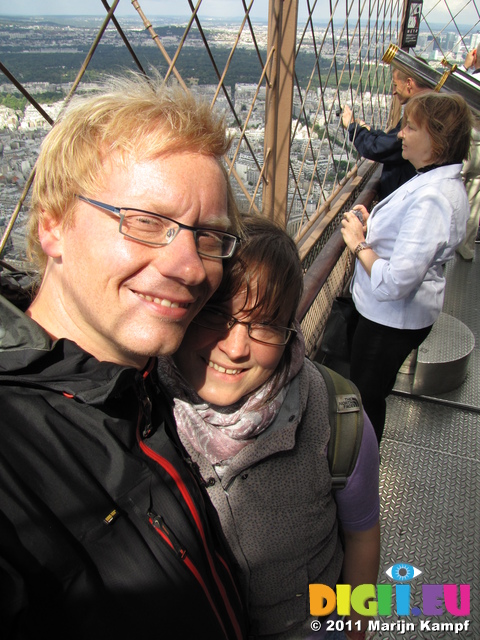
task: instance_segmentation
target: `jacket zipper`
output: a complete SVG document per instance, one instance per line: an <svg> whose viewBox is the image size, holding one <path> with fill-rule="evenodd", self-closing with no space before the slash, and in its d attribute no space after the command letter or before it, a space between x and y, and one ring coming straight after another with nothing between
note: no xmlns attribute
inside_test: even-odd
<svg viewBox="0 0 480 640"><path fill-rule="evenodd" d="M200 573L188 556L186 549L182 546L178 540L168 528L165 523L162 517L149 512L149 521L155 530L191 572L201 587L209 602L211 607L215 614L225 636L228 640L228 636L221 618L210 594L209 590Z"/></svg>
<svg viewBox="0 0 480 640"><path fill-rule="evenodd" d="M181 560L184 560L187 554L186 550L180 542L167 526L163 518L149 511L148 515L150 523L157 532L167 543Z"/></svg>
<svg viewBox="0 0 480 640"><path fill-rule="evenodd" d="M187 487L175 467L166 459L146 445L140 434L140 427L145 418L142 434L144 438L151 430L151 409L152 405L145 386L145 379L150 373L151 367L143 373L142 383L139 387L139 397L141 405L139 411L137 426L137 441L140 448L143 453L162 467L174 481L184 500L194 520L201 538L211 572L222 598L236 634L238 640L242 639L243 635L222 581L216 570L206 539L205 533L201 519L194 501L189 492ZM228 638L222 619L203 579L200 573L188 556L186 551L168 528L160 516L150 513L149 518L150 522L156 531L162 538L177 554L194 576L202 588L217 618L226 638ZM227 565L218 553L216 555L228 571L232 584L236 587Z"/></svg>

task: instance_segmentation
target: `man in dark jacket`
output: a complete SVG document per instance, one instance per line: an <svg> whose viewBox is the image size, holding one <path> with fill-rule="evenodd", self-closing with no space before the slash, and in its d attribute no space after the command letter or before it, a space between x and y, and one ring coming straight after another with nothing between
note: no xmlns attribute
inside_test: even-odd
<svg viewBox="0 0 480 640"><path fill-rule="evenodd" d="M360 156L376 162L383 163L383 167L380 182L379 198L383 199L415 175L416 171L412 164L402 156L402 143L398 138L398 134L401 128L401 118L396 126L386 132L377 129L373 129L363 121L359 119L355 119L352 110L346 105L342 115L342 123L348 131L350 141L352 141ZM398 69L394 69L392 73L393 96L397 98L402 106L406 104L410 98L417 94L432 89L428 85L415 78L409 76Z"/></svg>
<svg viewBox="0 0 480 640"><path fill-rule="evenodd" d="M42 282L25 315L2 297L0 305L0 638L94 639L104 638L243 638L242 611L214 516L178 442L169 407L156 378L155 356L176 350L190 321L217 287L222 275L222 263L235 249L238 220L221 159L229 146L224 123L203 103L180 90L168 90L140 77L111 81L99 94L74 100L46 138L40 152L31 201L30 249L40 268Z"/></svg>

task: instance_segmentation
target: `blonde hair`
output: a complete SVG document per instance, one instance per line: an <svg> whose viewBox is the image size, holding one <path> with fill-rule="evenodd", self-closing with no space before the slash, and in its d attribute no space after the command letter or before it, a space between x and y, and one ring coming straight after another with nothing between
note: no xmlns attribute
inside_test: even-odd
<svg viewBox="0 0 480 640"><path fill-rule="evenodd" d="M214 112L206 101L198 99L178 86L168 86L159 78L149 79L137 73L122 77L111 77L94 93L75 97L44 140L38 158L30 208L29 231L29 255L43 273L46 263L46 257L39 242L38 227L45 215L65 224L71 224L77 193L92 197L103 185L104 176L103 161L113 153L117 153L122 161L133 157L138 161L155 159L163 154L186 151L197 152L217 158L227 180L228 212L234 233L239 231L240 221L230 184L220 158L229 150L231 140L227 134L224 117Z"/></svg>
<svg viewBox="0 0 480 640"><path fill-rule="evenodd" d="M409 75L404 71L395 67L392 72L392 78L395 82L395 77L402 82L407 82L409 78L414 84L416 88L421 90L426 89L431 89L431 85L426 81L418 76Z"/></svg>

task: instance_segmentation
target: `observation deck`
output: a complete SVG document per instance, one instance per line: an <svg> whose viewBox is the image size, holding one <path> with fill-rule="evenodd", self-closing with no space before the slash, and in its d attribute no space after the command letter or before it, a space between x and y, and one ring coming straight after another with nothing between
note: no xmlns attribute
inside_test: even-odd
<svg viewBox="0 0 480 640"><path fill-rule="evenodd" d="M359 201L369 207L375 200L381 165L359 158L341 122L341 111L347 103L358 118L383 131L400 120L400 107L391 98L391 70L382 57L392 43L401 45L411 4L405 0L336 3L313 0L272 0L268 2L235 0L219 4L241 18L222 25L210 20L210 0L180 0L175 7L182 19L145 15L143 0L98 0L99 16L94 22L83 18L41 21L33 26L0 17L0 89L31 104L24 109L0 107L0 272L23 266L22 229L40 140L74 92L89 91L97 78L102 56L148 75L153 67L165 78L206 97L214 108L222 109L235 140L225 162L241 211L265 215L278 221L296 239L305 273L305 292L300 315L310 357L318 350L332 301L341 292L351 272L352 258L341 238L338 225L344 211ZM369 633L373 640L443 640L480 638L480 286L480 248L477 244L475 260L467 263L458 257L447 265L447 290L443 312L466 326L476 342L467 348L463 383L451 391L438 393L435 377L445 375L437 369L429 392L412 395L412 379L399 377L387 404L387 424L381 447L381 512L382 546L379 583L388 583L387 568L401 561L415 566L424 573L412 583L412 606L421 606L421 584L470 584L471 592L470 628L457 635L450 631L422 631L415 616L404 620L417 622L414 634L397 630ZM459 3L448 0L423 0L418 45L412 49L418 58L443 71L441 59L460 65L469 49L480 44L480 0ZM54 106L42 104L41 82L63 96ZM56 78L43 77L56 52L61 58L62 70ZM26 81L28 59L42 75ZM71 0L61 0L71 15L75 14ZM442 622L456 619L448 615L438 618ZM451 347L447 337L442 347Z"/></svg>
<svg viewBox="0 0 480 640"><path fill-rule="evenodd" d="M471 263L457 257L447 265L447 283L444 312L464 323L475 336L475 346L468 361L467 374L463 383L452 391L418 396L405 392L406 385L397 383L396 389L387 400L386 428L381 445L380 489L381 499L381 569L379 583L389 583L384 571L395 562L407 562L424 573L411 583L411 605L422 607L421 584L470 584L471 593L470 627L457 636L451 631L420 631L418 621L415 634L393 631L371 634L373 640L396 640L401 637L410 640L451 640L455 637L478 639L480 635L480 547L479 542L480 520L480 502L478 498L480 481L480 245L476 245L476 255ZM436 620L455 622L455 617L445 615ZM412 615L408 620L419 621Z"/></svg>

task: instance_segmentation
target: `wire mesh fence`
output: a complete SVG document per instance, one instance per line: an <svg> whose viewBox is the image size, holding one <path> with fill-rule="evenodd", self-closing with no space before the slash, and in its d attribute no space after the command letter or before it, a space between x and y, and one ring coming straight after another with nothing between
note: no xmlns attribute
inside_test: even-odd
<svg viewBox="0 0 480 640"><path fill-rule="evenodd" d="M265 141L265 96L270 80L272 58L284 55L283 51L268 48L269 15L265 3L230 0L228 4L236 19L216 17L214 2L183 2L181 19L147 14L145 7L153 4L132 0L129 15L124 13L127 3L117 0L110 6L103 0L99 0L98 7L106 15L95 23L72 15L41 22L25 19L15 24L4 16L2 23L1 70L13 84L10 90L3 85L2 98L20 94L34 106L26 108L24 129L41 128L41 117L50 126L59 108L41 106L42 86L68 85L67 98L76 90L87 90L102 74L132 68L148 74L153 70L209 98L213 107L224 110L237 139L228 162L242 210L261 212L264 185ZM299 233L304 225L324 212L329 196L337 190L356 161L355 152L346 139L340 117L343 106L349 103L363 119L379 129L387 126L390 109L390 69L380 61L389 43L397 43L403 15L403 2L363 1L332 2L308 1L298 3L296 15L288 18L296 21L294 58L289 64L294 77L291 107L288 195L285 212L280 212L292 233ZM467 51L479 42L479 12L476 2L455 3L442 0L424 2L421 31L415 53L434 62L444 57L452 61L462 61ZM42 56L54 61L60 56L58 68L51 64L42 64Z"/></svg>
<svg viewBox="0 0 480 640"><path fill-rule="evenodd" d="M97 16L81 17L81 4L64 1L65 16L21 17L0 16L0 106L0 256L7 264L25 265L24 223L36 156L40 142L74 92L88 92L107 74L134 70L148 75L155 73L207 98L213 108L224 112L235 141L225 160L241 210L276 217L303 247L306 238L318 228L319 242L302 251L306 269L328 238L326 220L339 193L356 177L360 160L342 125L341 115L345 104L374 128L385 129L393 118L390 67L381 60L390 43L399 44L405 10L403 0L269 0L231 0L221 3L210 0L177 0L173 9L176 15L157 15L160 4L149 0L97 0ZM417 46L411 51L434 66L444 59L461 65L468 51L480 44L480 17L478 0L424 0Z"/></svg>

